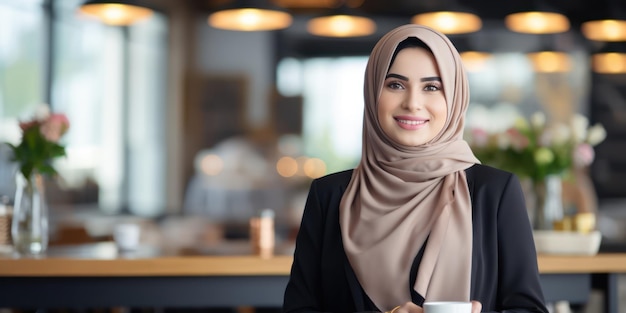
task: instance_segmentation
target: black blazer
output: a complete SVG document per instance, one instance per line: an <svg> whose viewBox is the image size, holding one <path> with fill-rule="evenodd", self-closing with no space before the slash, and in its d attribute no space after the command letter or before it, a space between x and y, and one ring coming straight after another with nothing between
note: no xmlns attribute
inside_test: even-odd
<svg viewBox="0 0 626 313"><path fill-rule="evenodd" d="M484 312L547 312L540 283L535 249L530 225L521 188L518 180L513 174L490 167L477 164L466 170L473 211L473 246L471 280L471 299L481 301ZM369 299L358 282L344 252L339 222L339 203L352 175L352 170L327 175L312 182L297 238L290 278L286 288L283 307L283 312L342 312L379 311ZM412 283L406 286L412 291ZM411 276L417 272L412 270Z"/></svg>

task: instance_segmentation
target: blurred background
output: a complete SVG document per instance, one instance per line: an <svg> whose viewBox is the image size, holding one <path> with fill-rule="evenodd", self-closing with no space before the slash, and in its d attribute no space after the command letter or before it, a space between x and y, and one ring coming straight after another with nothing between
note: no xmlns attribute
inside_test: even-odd
<svg viewBox="0 0 626 313"><path fill-rule="evenodd" d="M287 0L265 1L286 11L292 21L278 30L230 30L209 22L209 16L239 2L222 0L167 0L133 1L152 12L148 17L128 25L110 25L79 11L84 0L0 0L0 141L19 142L21 133L17 121L31 117L37 105L48 104L53 111L67 114L72 126L63 140L69 154L55 163L61 177L48 183L47 194L56 233L52 242L77 242L106 237L119 218L159 222L159 226L189 232L198 228L200 233L188 236L190 241L245 236L248 219L267 207L276 211L277 228L282 238L290 238L297 229L310 181L325 174L354 167L360 158L364 68L370 51L382 34L400 25L412 22L417 14L440 10L473 12L481 19L479 28L449 36L461 52L473 51L483 58L476 60L465 59L471 86L471 102L468 123L486 123L496 128L510 122L512 112L527 115L541 110L553 121L566 120L578 112L588 117L591 123L603 123L608 138L596 148L596 158L588 171L599 212L607 212L603 234L618 239L626 238L620 219L626 219L626 159L626 64L626 39L592 39L581 27L587 21L618 16L626 11L626 3L616 0L565 0L519 1L473 0L384 1L368 0ZM505 18L511 13L526 10L561 12L567 19L567 28L547 33L520 32ZM370 18L370 23L357 27L366 32L357 36L330 37L316 32L310 23L313 18L338 12ZM11 163L7 146L0 146L0 195L14 196L16 167ZM561 52L567 59L549 61L554 68L544 69L530 55L542 51ZM603 52L623 52L610 62L608 73L593 57ZM86 234L64 237L61 227L71 234L75 226ZM205 224L231 226L207 232ZM144 240L164 240L162 236Z"/></svg>

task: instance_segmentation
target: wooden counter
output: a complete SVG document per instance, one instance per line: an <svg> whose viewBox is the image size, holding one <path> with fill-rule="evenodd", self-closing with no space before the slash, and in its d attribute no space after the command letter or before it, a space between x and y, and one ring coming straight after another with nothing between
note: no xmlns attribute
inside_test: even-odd
<svg viewBox="0 0 626 313"><path fill-rule="evenodd" d="M212 276L281 275L289 275L292 260L292 256L278 256L268 259L264 259L254 256L242 255L238 256L184 256L133 258L122 258L104 259L49 257L38 259L0 257L0 277L12 277L21 276L25 277L66 276ZM591 256L571 256L539 255L538 262L540 273L544 274L573 273L626 273L626 253L610 253Z"/></svg>
<svg viewBox="0 0 626 313"><path fill-rule="evenodd" d="M570 273L626 273L626 253L603 253L593 256L570 256L548 255L538 255L538 264L540 273L545 274Z"/></svg>
<svg viewBox="0 0 626 313"><path fill-rule="evenodd" d="M289 275L292 260L292 256L278 256L268 259L252 256L191 256L187 257L169 257L130 259L80 259L58 258L26 259L16 259L0 258L0 276L9 277L14 277L18 276L27 277L63 276L67 277L82 276L237 276L260 275Z"/></svg>
<svg viewBox="0 0 626 313"><path fill-rule="evenodd" d="M230 307L241 306L280 307L290 271L292 255L279 255L267 260L247 253L224 255L180 256L155 253L120 255L109 245L100 245L88 250L80 249L68 254L65 250L40 258L14 258L10 256L0 256L0 307L13 308L107 307L116 306L139 307ZM565 300L575 303L586 303L592 288L600 290L605 294L605 312L617 312L618 287L617 276L621 273L626 273L626 253L607 254L592 256L571 256L539 255L538 260L541 282L547 302Z"/></svg>

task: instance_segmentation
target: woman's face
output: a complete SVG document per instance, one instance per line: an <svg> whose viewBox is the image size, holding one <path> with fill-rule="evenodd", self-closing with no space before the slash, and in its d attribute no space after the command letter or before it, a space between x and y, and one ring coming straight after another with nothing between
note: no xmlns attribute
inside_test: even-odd
<svg viewBox="0 0 626 313"><path fill-rule="evenodd" d="M441 78L433 54L427 50L419 47L408 47L399 51L387 74L382 91L379 98L378 109L378 119L383 130L388 137L398 144L409 146L417 146L429 142L443 129L447 116L447 106Z"/></svg>

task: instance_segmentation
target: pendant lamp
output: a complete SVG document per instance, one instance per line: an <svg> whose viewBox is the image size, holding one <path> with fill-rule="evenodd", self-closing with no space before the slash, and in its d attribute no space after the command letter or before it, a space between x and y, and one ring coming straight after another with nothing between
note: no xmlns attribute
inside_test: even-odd
<svg viewBox="0 0 626 313"><path fill-rule="evenodd" d="M470 44L470 40L467 36L459 37L458 36L451 39L457 50L465 67L468 72L478 72L482 71L485 67L487 62L492 56L492 54L488 52L476 49Z"/></svg>
<svg viewBox="0 0 626 313"><path fill-rule="evenodd" d="M431 27L445 34L459 34L475 32L482 28L482 20L476 15L471 13L454 11L440 11L436 12L429 12L418 14L412 18L412 23Z"/></svg>
<svg viewBox="0 0 626 313"><path fill-rule="evenodd" d="M595 16L586 21L581 24L581 30L586 39L598 41L626 41L626 12L620 8L616 0L612 2L609 2L605 7L601 16Z"/></svg>
<svg viewBox="0 0 626 313"><path fill-rule="evenodd" d="M208 19L208 24L213 27L220 29L238 31L264 31L284 29L290 26L292 22L292 16L283 9L270 3L269 0L235 0L232 4L211 14Z"/></svg>
<svg viewBox="0 0 626 313"><path fill-rule="evenodd" d="M560 33L568 31L570 27L569 19L561 13L545 4L545 1L534 0L536 1L530 1L520 10L505 16L505 24L508 29L514 32L536 34L545 34Z"/></svg>
<svg viewBox="0 0 626 313"><path fill-rule="evenodd" d="M588 39L598 41L626 41L626 20L610 19L605 19L601 20L596 20L584 22L581 26L582 34Z"/></svg>
<svg viewBox="0 0 626 313"><path fill-rule="evenodd" d="M539 40L540 48L526 54L527 58L531 61L535 72L544 73L558 73L569 72L572 67L572 62L571 58L562 45L564 41L562 40L564 35L554 34L542 34L544 35L534 36Z"/></svg>
<svg viewBox="0 0 626 313"><path fill-rule="evenodd" d="M452 1L445 7L440 10L424 12L413 16L411 22L417 24L428 26L445 34L459 34L470 33L478 31L482 28L482 21L479 16L475 14L468 9L459 5L456 1Z"/></svg>
<svg viewBox="0 0 626 313"><path fill-rule="evenodd" d="M622 42L618 43L617 42L608 44L602 49L592 55L592 70L597 73L602 74L622 74L626 73L626 43Z"/></svg>
<svg viewBox="0 0 626 313"><path fill-rule="evenodd" d="M607 52L605 53L597 53L592 55L592 61L593 71L597 73L606 74L622 74L626 73L626 53L612 52Z"/></svg>
<svg viewBox="0 0 626 313"><path fill-rule="evenodd" d="M470 50L466 51L460 52L460 56L465 67L468 72L479 72L484 69L487 62L492 56L492 54L487 52L479 51Z"/></svg>
<svg viewBox="0 0 626 313"><path fill-rule="evenodd" d="M531 61L535 72L546 73L559 73L566 72L570 71L571 67L571 60L568 54L564 52L552 50L545 50L536 52L528 53L527 56Z"/></svg>
<svg viewBox="0 0 626 313"><path fill-rule="evenodd" d="M307 28L308 32L314 35L328 37L354 37L367 36L373 34L376 30L376 24L373 20L358 13L353 9L347 6L345 2L332 14L313 18L307 23Z"/></svg>
<svg viewBox="0 0 626 313"><path fill-rule="evenodd" d="M572 66L569 54L560 49L555 49L555 46L558 42L555 34L550 34L546 35L541 35L540 39L542 44L541 48L535 51L526 54L527 58L531 61L535 72L544 73L558 73L569 72Z"/></svg>
<svg viewBox="0 0 626 313"><path fill-rule="evenodd" d="M148 18L153 15L153 11L151 9L138 5L136 1L94 0L90 0L83 3L79 8L79 12L88 16L94 17L100 20L107 25L122 26L128 26Z"/></svg>

